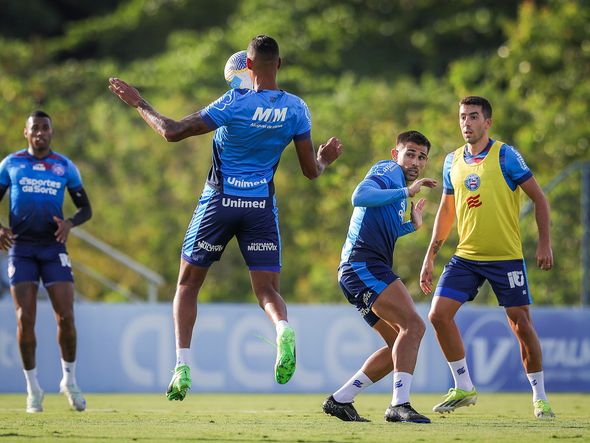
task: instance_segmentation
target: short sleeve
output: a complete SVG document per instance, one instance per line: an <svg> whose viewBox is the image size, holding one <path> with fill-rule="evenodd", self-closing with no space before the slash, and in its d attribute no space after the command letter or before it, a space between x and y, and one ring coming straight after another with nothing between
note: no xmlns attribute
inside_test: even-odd
<svg viewBox="0 0 590 443"><path fill-rule="evenodd" d="M299 110L299 113L297 121L297 125L294 131L294 140L298 140L310 138L311 134L311 114L307 105L301 98L300 100L301 106Z"/></svg>
<svg viewBox="0 0 590 443"><path fill-rule="evenodd" d="M222 96L210 104L201 111L201 116L208 126L214 129L225 125L232 119L236 97L236 90L234 89L229 90Z"/></svg>
<svg viewBox="0 0 590 443"><path fill-rule="evenodd" d="M443 167L443 192L446 194L454 194L454 188L452 184L450 175L451 169L452 164L454 156L454 151L446 155Z"/></svg>
<svg viewBox="0 0 590 443"><path fill-rule="evenodd" d="M533 174L520 153L513 147L505 144L504 155L500 154L500 159L505 161L501 162L501 168L506 177L517 185L518 185L529 179Z"/></svg>
<svg viewBox="0 0 590 443"><path fill-rule="evenodd" d="M80 173L78 169L74 163L70 160L68 160L68 178L66 186L71 190L77 190L82 188L82 181Z"/></svg>

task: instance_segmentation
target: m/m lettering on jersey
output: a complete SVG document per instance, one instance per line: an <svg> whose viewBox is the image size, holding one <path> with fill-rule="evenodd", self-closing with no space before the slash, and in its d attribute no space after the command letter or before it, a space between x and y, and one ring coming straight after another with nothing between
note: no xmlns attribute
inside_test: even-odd
<svg viewBox="0 0 590 443"><path fill-rule="evenodd" d="M286 119L286 114L289 107L279 108L281 109L269 108L257 107L252 120L256 121L273 122L277 122L279 121L284 122Z"/></svg>
<svg viewBox="0 0 590 443"><path fill-rule="evenodd" d="M222 204L224 207L241 208L255 208L264 209L266 205L266 200L246 200L223 197L222 200Z"/></svg>

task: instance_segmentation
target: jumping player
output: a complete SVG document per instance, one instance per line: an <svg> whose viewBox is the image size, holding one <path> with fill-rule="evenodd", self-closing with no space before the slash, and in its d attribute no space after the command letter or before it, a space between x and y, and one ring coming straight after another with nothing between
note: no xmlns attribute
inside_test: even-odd
<svg viewBox="0 0 590 443"><path fill-rule="evenodd" d="M296 362L294 329L288 324L286 304L279 293L279 280L281 265L281 247L273 178L283 151L293 139L303 174L310 179L318 177L342 152L341 143L335 138L320 146L316 155L311 138L311 118L306 104L298 97L279 89L276 77L281 64L278 43L270 36L262 35L252 38L247 51L247 63L254 89L232 89L205 108L177 121L161 115L141 97L137 90L120 79L111 77L109 89L127 104L137 109L148 125L170 142L214 131L212 167L184 239L177 287L173 305L177 355L175 371L167 392L168 400L183 400L191 385L190 370L187 363L192 333L197 313L197 297L210 266L220 258L229 240L235 236L249 269L253 290L261 307L276 327L277 335L276 382L283 384L289 381L295 370Z"/></svg>
<svg viewBox="0 0 590 443"><path fill-rule="evenodd" d="M411 221L404 222L407 206L407 198L415 196L423 186L433 188L437 182L429 178L417 179L426 165L431 144L424 135L416 131L400 133L392 153L393 160L380 161L371 168L365 178L357 187L352 195L353 211L346 241L343 247L338 275L341 288L348 301L357 307L363 318L384 340L386 345L371 355L357 373L337 391L325 400L323 407L324 412L345 421L369 421L359 415L353 405L353 400L361 391L384 377L393 370L393 394L391 403L385 413L385 420L392 422L430 423L429 419L414 410L409 401L412 378L420 343L425 330L425 324L416 311L410 294L400 279L392 270L394 246L399 237L413 232L421 227L425 199L411 204Z"/></svg>
<svg viewBox="0 0 590 443"><path fill-rule="evenodd" d="M72 408L78 411L86 410L86 402L76 380L76 329L74 319L74 288L70 260L65 246L70 230L91 218L91 207L78 170L70 159L53 151L50 147L53 132L51 118L44 111L35 111L27 118L24 135L28 142L28 148L9 155L0 163L0 200L9 189L10 201L10 227L0 226L0 248L9 250L8 272L17 318L17 337L23 364L28 393L26 411L30 413L43 411L43 391L38 381L35 356L36 348L35 327L38 284L41 278L49 296L56 316L63 375L60 385L60 391L65 394ZM72 218L64 219L62 209L66 187L78 210Z"/></svg>
<svg viewBox="0 0 590 443"><path fill-rule="evenodd" d="M550 214L547 200L521 155L512 147L489 137L488 132L492 124L492 107L487 99L476 96L469 96L460 101L459 122L465 144L448 155L443 166L444 190L435 222L431 241L425 256L419 285L426 294L432 292L433 262L450 232L456 213L459 242L455 254L446 266L435 291L429 315L441 347L454 378L455 387L450 389L443 402L434 406L433 410L440 413L453 411L458 407L476 404L477 393L469 374L462 338L454 320L455 314L464 303L475 298L479 289L486 279L490 282L500 305L505 308L509 324L519 342L523 366L533 391L534 415L539 418L553 418L554 414L545 394L541 347L528 309L532 301L528 285L526 267L523 257L519 226L521 188L534 203L539 237L536 254L537 264L542 270L551 270L553 263L550 235Z"/></svg>

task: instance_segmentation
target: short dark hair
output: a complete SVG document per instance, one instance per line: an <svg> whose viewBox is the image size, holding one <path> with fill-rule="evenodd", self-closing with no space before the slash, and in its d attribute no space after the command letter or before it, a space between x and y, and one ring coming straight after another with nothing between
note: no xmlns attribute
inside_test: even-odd
<svg viewBox="0 0 590 443"><path fill-rule="evenodd" d="M398 135L396 142L396 147L400 145L404 145L408 142L412 142L418 145L426 146L428 153L431 146L430 142L426 136L419 132L414 130L403 132Z"/></svg>
<svg viewBox="0 0 590 443"><path fill-rule="evenodd" d="M492 107L490 103L486 98L478 96L467 96L460 101L460 105L472 105L481 107L484 118L488 119L492 118Z"/></svg>
<svg viewBox="0 0 590 443"><path fill-rule="evenodd" d="M51 120L51 117L45 112L41 110L33 110L27 118L27 120L32 117L35 118L46 118L50 120Z"/></svg>
<svg viewBox="0 0 590 443"><path fill-rule="evenodd" d="M251 40L248 47L248 52L252 51L261 61L266 62L273 62L279 59L280 56L279 51L279 46L276 40L271 37L267 35L258 35Z"/></svg>

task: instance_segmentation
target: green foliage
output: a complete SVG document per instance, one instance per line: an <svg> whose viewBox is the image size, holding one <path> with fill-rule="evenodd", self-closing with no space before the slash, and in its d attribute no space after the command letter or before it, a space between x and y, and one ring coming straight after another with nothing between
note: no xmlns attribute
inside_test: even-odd
<svg viewBox="0 0 590 443"><path fill-rule="evenodd" d="M53 147L78 163L96 215L83 228L166 277L159 298L168 300L173 296L182 239L211 162L211 135L169 144L148 128L140 117L107 90L107 78L114 75L133 83L161 113L178 119L205 106L226 90L222 72L227 56L245 47L253 36L265 32L278 38L284 62L278 78L282 87L302 96L311 108L316 145L335 135L344 142L345 154L313 183L303 177L293 147L286 149L275 179L283 245L282 293L289 302L342 302L335 273L351 213L350 194L374 162L389 157L398 131L417 129L429 136L433 146L425 175L440 180L444 156L462 143L457 120L457 104L462 95L473 94L488 96L494 107L493 136L519 148L542 186L572 162L589 158L589 138L586 122L590 100L590 70L589 7L581 0L504 2L463 0L454 2L387 0L331 0L265 1L144 0L80 2L69 12L64 2L30 1L30 11L47 11L47 22L40 26L35 14L22 14L22 1L3 2L0 39L0 127L3 156L23 146L22 128L27 113L40 106L53 116L55 131ZM531 214L522 221L523 240L535 302L576 304L581 283L580 252L579 176L574 176L551 193L556 271L545 273L535 270L536 227ZM199 298L203 301L253 301L247 270L234 240L219 263L213 266ZM397 242L394 268L417 299L428 300L418 290L418 275L441 193L440 187L420 194L428 199L425 229ZM137 295L145 294L145 282L73 239L70 246L74 259L98 271ZM116 293L86 281L78 271L79 289L94 299L118 300ZM437 276L457 243L452 233L437 263ZM25 20L21 28L5 26L7 18L17 15ZM477 302L496 304L493 295L486 289Z"/></svg>

